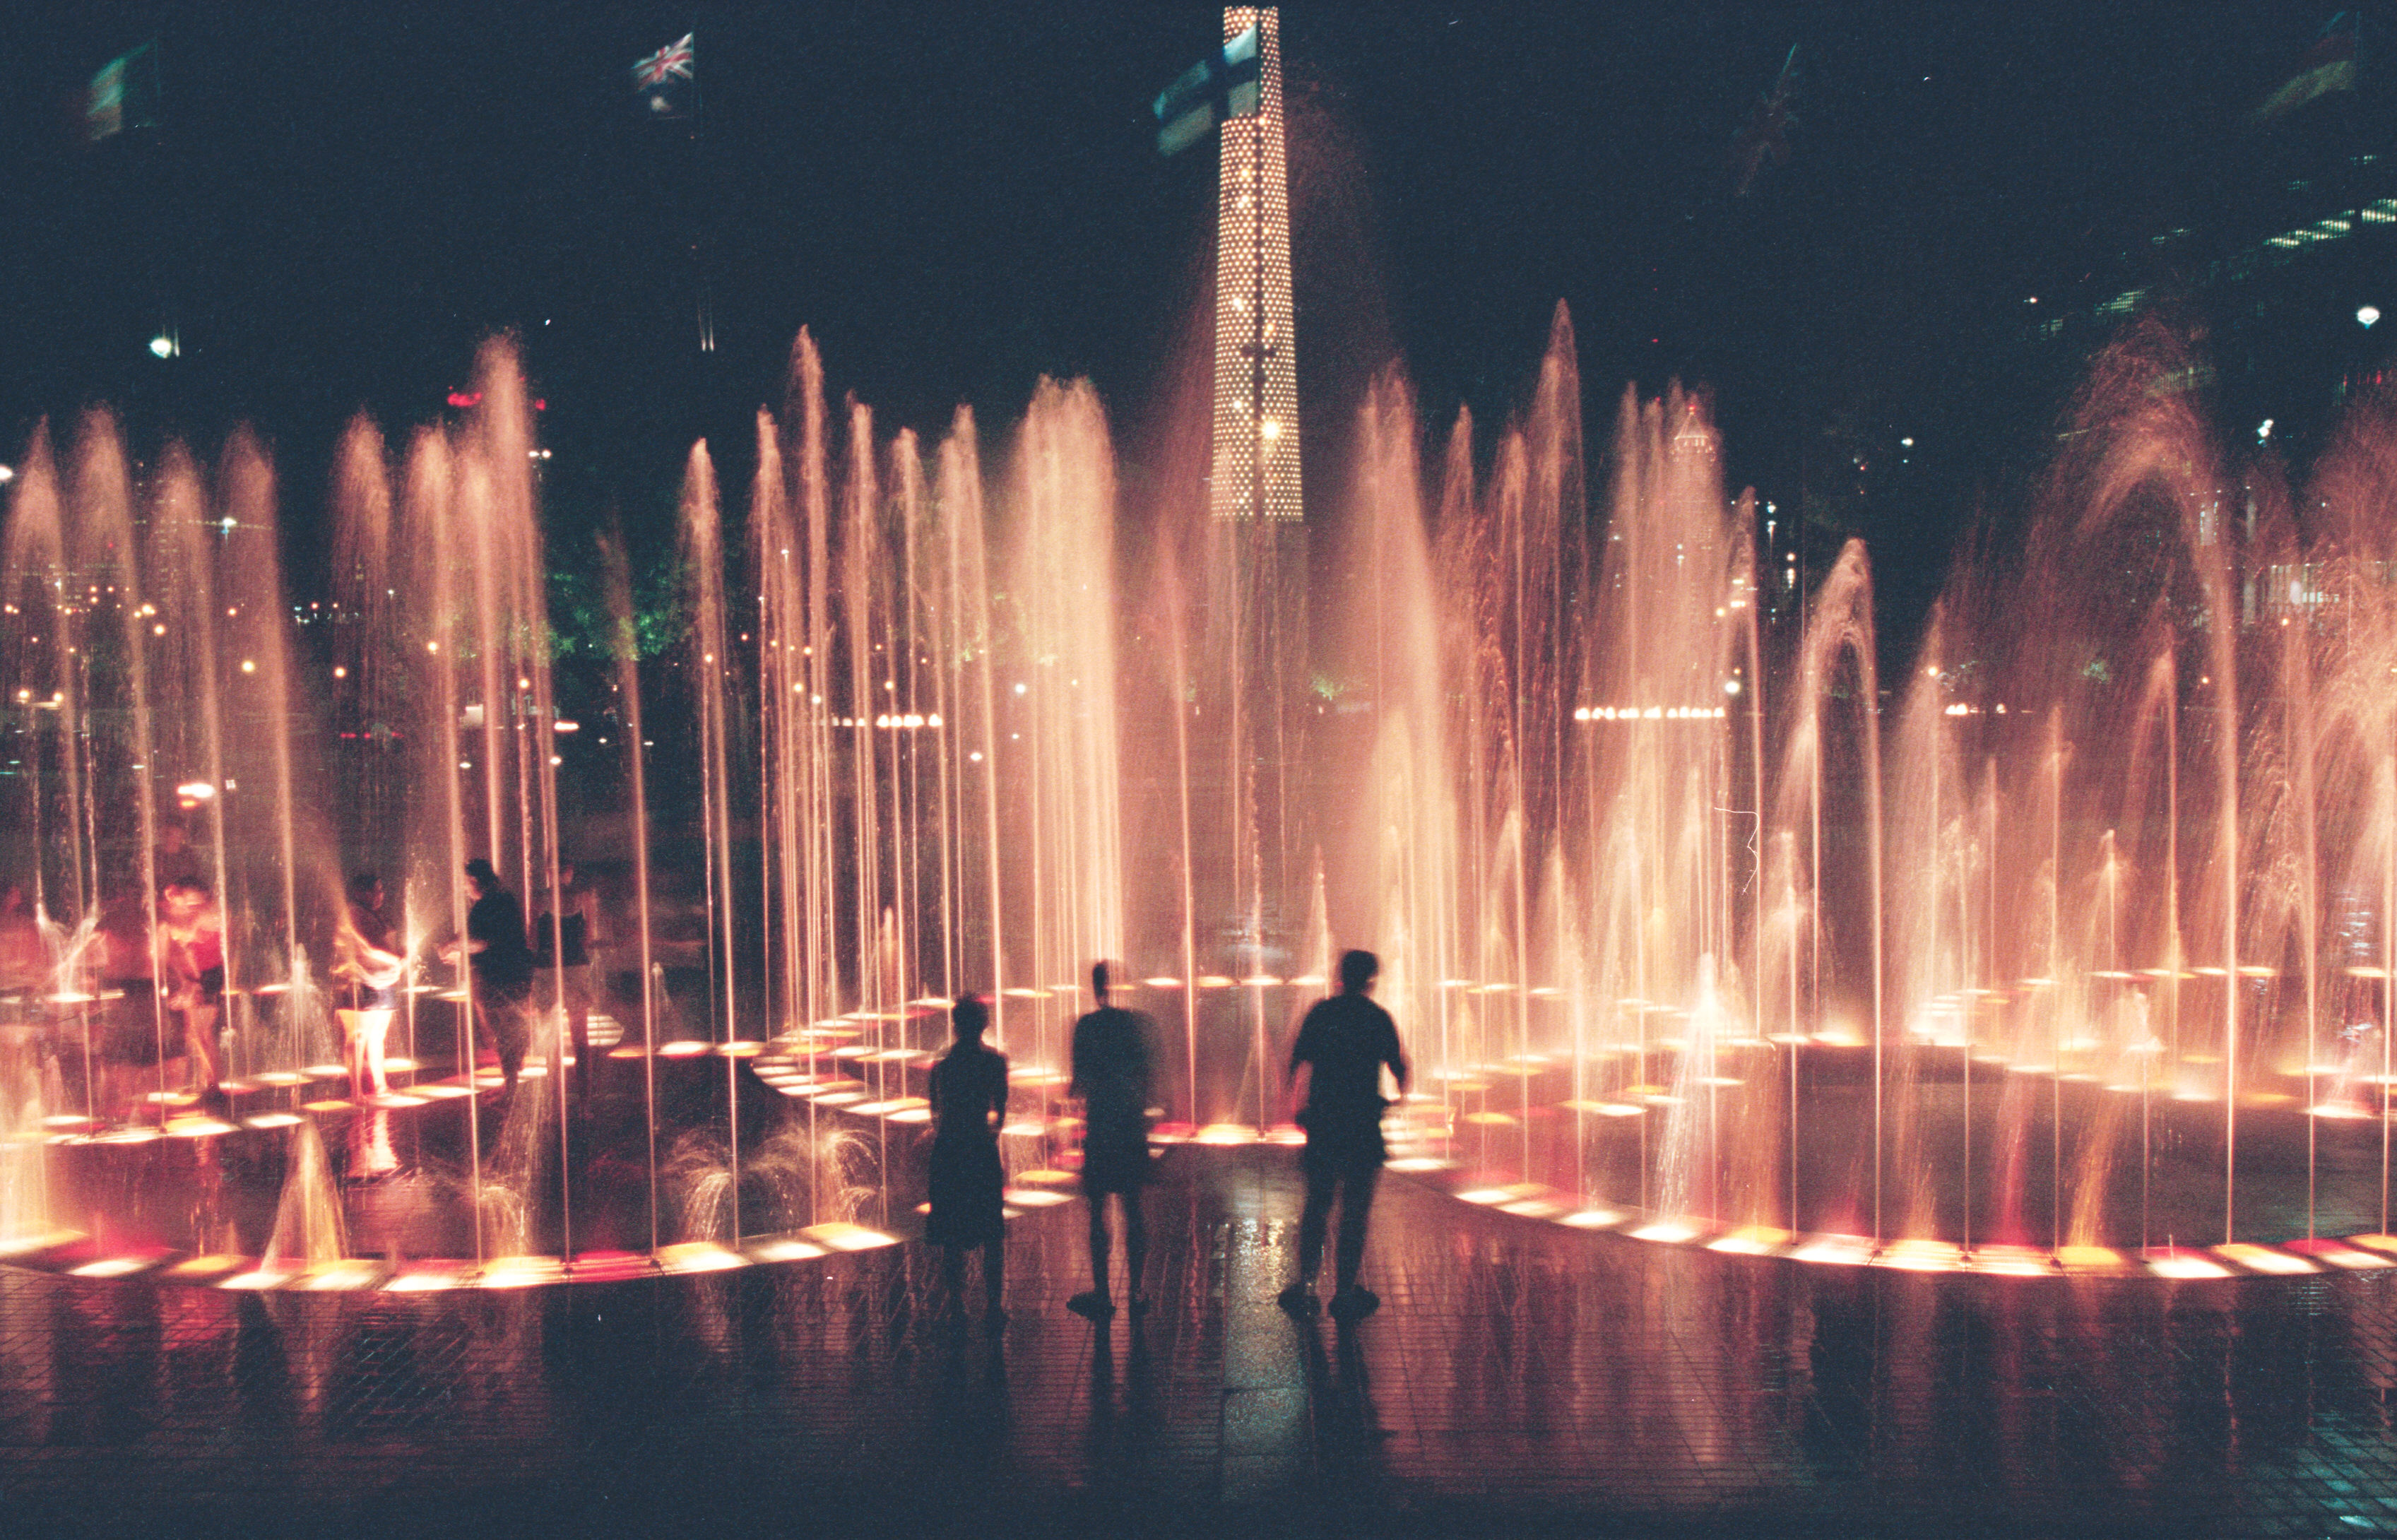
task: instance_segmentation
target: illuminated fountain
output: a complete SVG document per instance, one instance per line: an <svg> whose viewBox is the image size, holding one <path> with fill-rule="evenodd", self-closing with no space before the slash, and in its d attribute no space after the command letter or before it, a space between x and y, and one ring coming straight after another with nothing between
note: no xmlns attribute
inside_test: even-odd
<svg viewBox="0 0 2397 1540"><path fill-rule="evenodd" d="M2139 1265L2189 1276L2378 1265L2387 1224L2390 909L2397 897L2397 617L2377 509L2397 488L2390 424L2361 411L2297 514L2265 467L2217 459L2182 398L2154 388L2180 361L2144 331L2105 359L2018 563L1961 566L1914 661L1883 681L1862 547L1809 582L1721 481L1714 428L1694 396L1622 402L1602 511L1589 511L1573 333L1560 311L1526 412L1490 446L1463 420L1431 451L1401 377L1372 389L1309 596L1319 703L1284 722L1279 813L1258 811L1254 660L1224 657L1225 566L1244 559L1199 498L1122 494L1105 411L1089 386L1044 384L990 462L970 414L933 445L827 407L821 361L801 336L782 411L757 418L750 485L720 489L708 445L690 453L680 508L684 626L644 654L621 547L603 550L613 656L580 664L601 709L563 715L544 586L531 408L504 346L485 355L476 406L393 456L363 422L338 457L330 596L285 597L266 457L239 437L211 474L172 449L138 473L105 417L30 449L7 523L9 873L30 894L0 1034L0 1218L10 1252L60 1265L304 1286L424 1286L723 1266L877 1242L915 1206L927 1068L957 993L988 992L1019 1085L1005 1145L1024 1207L1048 1200L1070 1153L1062 1060L1086 961L1120 957L1161 1026L1168 1136L1207 1144L1288 1137L1273 1093L1289 1031L1344 945L1370 945L1424 1076L1393 1121L1405 1167L1452 1172L1473 1199L1588 1227L1827 1260L2018 1271ZM538 915L565 913L560 861L605 870L608 957L580 1056L554 971L521 1089L475 1063L466 980L431 959L465 921L462 864L481 854ZM349 1094L328 998L346 870L384 873L419 967L394 1027L391 1091ZM194 860L227 904L224 1064L201 1093L141 933L163 862Z"/></svg>
<svg viewBox="0 0 2397 1540"><path fill-rule="evenodd" d="M1897 1265L2123 1266L2193 1276L2387 1263L2390 924L2397 811L2389 559L2390 422L2359 409L2296 516L2270 465L2217 458L2187 399L2159 386L2188 362L2160 332L2136 331L2100 361L2019 563L1961 566L1914 665L1891 687L1878 677L1868 563L1855 543L1803 594L1791 550L1774 571L1749 498L1726 496L1701 403L1679 395L1623 408L1607 516L1587 527L1571 513L1572 339L1560 317L1536 399L1478 487L1463 422L1437 475L1417 469L1407 394L1392 382L1368 403L1361 500L1375 580L1358 627L1376 678L1371 827L1354 827L1338 928L1391 954L1387 995L1438 1068L1415 1113L1453 1135L1418 1160L1469 1172L1473 1198L1661 1239Z"/></svg>

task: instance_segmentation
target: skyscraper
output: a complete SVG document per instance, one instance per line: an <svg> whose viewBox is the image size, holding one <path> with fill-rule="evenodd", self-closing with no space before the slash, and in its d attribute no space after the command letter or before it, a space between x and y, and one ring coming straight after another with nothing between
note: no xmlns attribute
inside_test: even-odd
<svg viewBox="0 0 2397 1540"><path fill-rule="evenodd" d="M1225 10L1225 37L1230 42L1254 25L1259 31L1260 66L1258 111L1252 116L1227 118L1221 130L1211 513L1218 519L1301 520L1302 511L1290 246L1278 16L1275 7L1235 7Z"/></svg>

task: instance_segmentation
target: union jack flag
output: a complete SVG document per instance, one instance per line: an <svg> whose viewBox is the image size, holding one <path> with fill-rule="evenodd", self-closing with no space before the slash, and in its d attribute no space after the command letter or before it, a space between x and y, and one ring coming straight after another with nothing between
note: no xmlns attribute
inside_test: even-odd
<svg viewBox="0 0 2397 1540"><path fill-rule="evenodd" d="M688 115L695 106L695 71L694 34L690 33L636 62L632 68L635 89L649 117L676 117Z"/></svg>

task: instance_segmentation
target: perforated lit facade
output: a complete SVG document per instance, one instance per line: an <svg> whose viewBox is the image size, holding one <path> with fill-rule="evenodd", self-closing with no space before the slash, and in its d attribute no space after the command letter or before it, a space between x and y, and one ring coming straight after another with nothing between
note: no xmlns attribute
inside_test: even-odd
<svg viewBox="0 0 2397 1540"><path fill-rule="evenodd" d="M1227 119L1221 128L1215 386L1213 402L1212 512L1218 519L1300 520L1302 510L1289 230L1277 8L1227 7L1224 33L1227 42L1256 24L1260 34L1259 111L1252 116Z"/></svg>

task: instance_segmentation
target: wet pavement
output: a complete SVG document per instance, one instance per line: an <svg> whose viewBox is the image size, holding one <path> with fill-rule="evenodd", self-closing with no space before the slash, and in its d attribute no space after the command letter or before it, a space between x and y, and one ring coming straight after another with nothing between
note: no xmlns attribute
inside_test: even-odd
<svg viewBox="0 0 2397 1540"><path fill-rule="evenodd" d="M937 1259L917 1244L736 1273L547 1290L306 1296L0 1272L0 1535L520 1533L1178 1533L2369 1534L2397 1533L2397 1278L2386 1272L2202 1282L1933 1276L1731 1256L1587 1234L1469 1207L1401 1177L1384 1183L1367 1274L1385 1306L1356 1328L1295 1323L1272 1306L1294 1244L1298 1193L1289 1149L1177 1147L1152 1211L1151 1315L1095 1328L1063 1308L1085 1281L1079 1204L1028 1211L1011 1226L1008 1327L997 1337L947 1311Z"/></svg>

